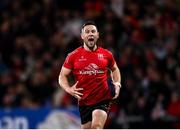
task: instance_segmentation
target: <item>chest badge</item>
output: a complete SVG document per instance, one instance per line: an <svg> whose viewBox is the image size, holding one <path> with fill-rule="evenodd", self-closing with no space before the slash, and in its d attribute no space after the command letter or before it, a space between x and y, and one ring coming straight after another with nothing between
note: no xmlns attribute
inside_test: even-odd
<svg viewBox="0 0 180 130"><path fill-rule="evenodd" d="M99 53L98 55L98 59L103 59L104 57L104 55Z"/></svg>

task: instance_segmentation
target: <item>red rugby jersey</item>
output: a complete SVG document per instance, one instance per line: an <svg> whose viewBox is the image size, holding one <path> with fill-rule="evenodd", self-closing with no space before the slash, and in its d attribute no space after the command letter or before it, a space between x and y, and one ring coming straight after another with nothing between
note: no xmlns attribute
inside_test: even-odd
<svg viewBox="0 0 180 130"><path fill-rule="evenodd" d="M112 96L107 82L108 74L108 68L112 68L115 63L115 61L111 52L107 50L100 47L99 47L94 51L88 51L83 48L84 47L80 47L68 54L65 61L63 66L66 68L71 69L76 80L77 82L78 80L77 88L79 87L83 88L83 92L82 90L83 95L79 103L80 106L87 105L92 105L104 100L112 99Z"/></svg>

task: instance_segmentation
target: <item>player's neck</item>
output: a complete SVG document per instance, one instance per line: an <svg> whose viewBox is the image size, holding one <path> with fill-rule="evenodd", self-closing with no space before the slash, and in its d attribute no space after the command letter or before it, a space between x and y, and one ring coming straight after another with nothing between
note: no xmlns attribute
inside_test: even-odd
<svg viewBox="0 0 180 130"><path fill-rule="evenodd" d="M90 51L95 51L97 49L97 45L96 45L92 48L87 47L85 44L83 46L85 50Z"/></svg>

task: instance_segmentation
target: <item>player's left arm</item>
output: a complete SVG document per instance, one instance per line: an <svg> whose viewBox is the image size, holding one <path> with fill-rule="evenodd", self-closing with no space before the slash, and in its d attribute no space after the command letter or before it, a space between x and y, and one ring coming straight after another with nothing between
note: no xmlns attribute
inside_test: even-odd
<svg viewBox="0 0 180 130"><path fill-rule="evenodd" d="M112 79L115 89L115 96L112 98L115 99L119 96L121 85L121 76L120 71L116 63L115 63L111 69L111 75Z"/></svg>

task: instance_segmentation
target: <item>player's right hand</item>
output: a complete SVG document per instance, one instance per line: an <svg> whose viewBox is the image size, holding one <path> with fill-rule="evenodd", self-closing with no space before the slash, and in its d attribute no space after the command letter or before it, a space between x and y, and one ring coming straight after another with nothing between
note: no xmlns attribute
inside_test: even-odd
<svg viewBox="0 0 180 130"><path fill-rule="evenodd" d="M76 87L78 83L78 80L73 86L69 88L68 93L73 96L79 100L80 100L83 95L81 92L78 91L81 91L83 90L83 88L78 88Z"/></svg>

